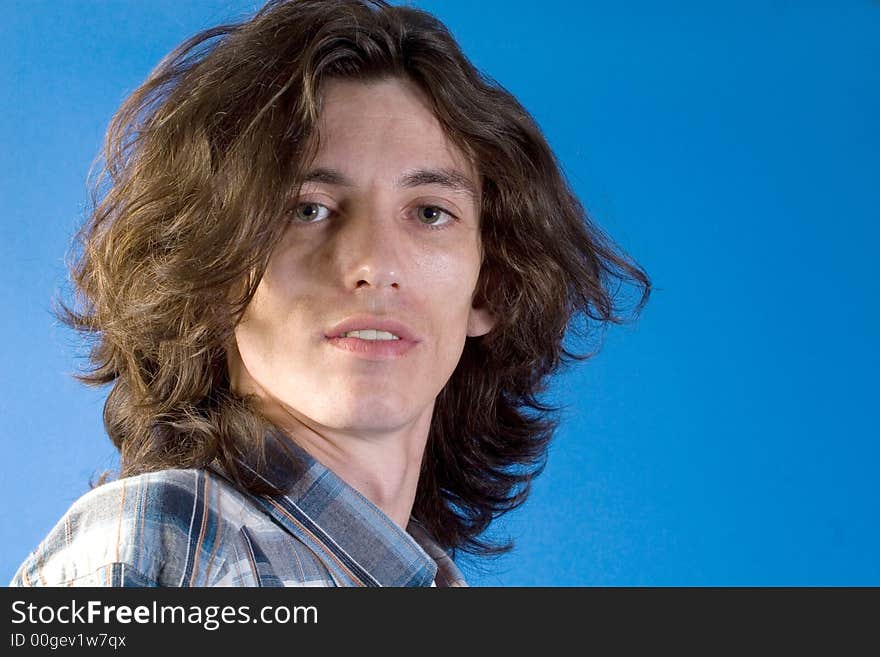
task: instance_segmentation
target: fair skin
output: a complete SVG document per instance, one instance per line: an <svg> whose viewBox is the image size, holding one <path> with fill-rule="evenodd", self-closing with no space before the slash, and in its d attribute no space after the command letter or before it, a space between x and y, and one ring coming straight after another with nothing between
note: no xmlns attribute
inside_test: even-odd
<svg viewBox="0 0 880 657"><path fill-rule="evenodd" d="M411 513L435 401L459 361L467 337L487 334L496 322L485 309L474 306L474 293L482 260L479 226L479 179L469 159L448 140L421 90L408 80L388 79L372 82L330 80L325 83L319 126L320 147L308 171L333 170L338 176L319 175L305 184L290 205L290 224L272 255L255 295L235 331L235 343L227 348L231 387L241 394L256 394L264 413L300 445L405 529ZM337 347L326 337L331 328L355 314L399 320L409 328L415 338L403 354L385 358L360 355ZM404 177L419 169L459 173L475 194L436 176Z"/></svg>

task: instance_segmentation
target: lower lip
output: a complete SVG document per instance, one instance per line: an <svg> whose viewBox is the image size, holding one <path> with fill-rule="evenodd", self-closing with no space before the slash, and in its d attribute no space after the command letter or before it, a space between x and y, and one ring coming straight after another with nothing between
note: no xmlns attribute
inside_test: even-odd
<svg viewBox="0 0 880 657"><path fill-rule="evenodd" d="M336 337L327 339L330 344L337 348L371 360L392 360L402 356L415 346L416 342L404 339L392 340L367 340L354 337Z"/></svg>

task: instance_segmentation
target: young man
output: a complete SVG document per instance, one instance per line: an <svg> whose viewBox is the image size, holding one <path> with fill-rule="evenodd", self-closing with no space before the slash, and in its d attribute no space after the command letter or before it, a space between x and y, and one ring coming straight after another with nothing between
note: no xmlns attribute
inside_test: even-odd
<svg viewBox="0 0 880 657"><path fill-rule="evenodd" d="M510 548L486 543L479 536L494 517L524 502L557 422L535 397L566 355L561 342L573 313L619 323L609 291L615 278L636 281L648 299L649 279L586 218L534 121L512 96L473 69L441 22L416 9L352 0L271 1L251 21L206 31L181 45L122 106L108 129L105 172L109 185L80 234L83 250L72 274L85 306L77 311L62 305L65 322L97 338L86 383L113 383L105 408L105 425L121 453L122 479L101 485L78 500L17 571L12 585L206 586L219 585L464 586L450 553L457 549L486 554Z"/></svg>

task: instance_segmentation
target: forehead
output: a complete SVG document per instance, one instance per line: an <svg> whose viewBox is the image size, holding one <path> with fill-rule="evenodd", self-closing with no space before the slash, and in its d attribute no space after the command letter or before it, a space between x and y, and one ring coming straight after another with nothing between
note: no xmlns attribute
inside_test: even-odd
<svg viewBox="0 0 880 657"><path fill-rule="evenodd" d="M421 89L412 81L401 78L387 78L368 82L356 80L328 79L322 86L318 125L319 145L314 164L341 168L376 167L385 164L392 168L410 168L428 165L456 170L476 181L476 169L471 161L459 147L450 140L433 111L429 100Z"/></svg>

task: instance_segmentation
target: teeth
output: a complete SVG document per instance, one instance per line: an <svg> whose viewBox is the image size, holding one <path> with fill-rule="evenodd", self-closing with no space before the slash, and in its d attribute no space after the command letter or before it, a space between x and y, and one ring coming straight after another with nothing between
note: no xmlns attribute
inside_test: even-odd
<svg viewBox="0 0 880 657"><path fill-rule="evenodd" d="M378 330L357 330L353 331L350 331L342 335L342 337L354 337L369 340L399 340L399 337L389 332Z"/></svg>

